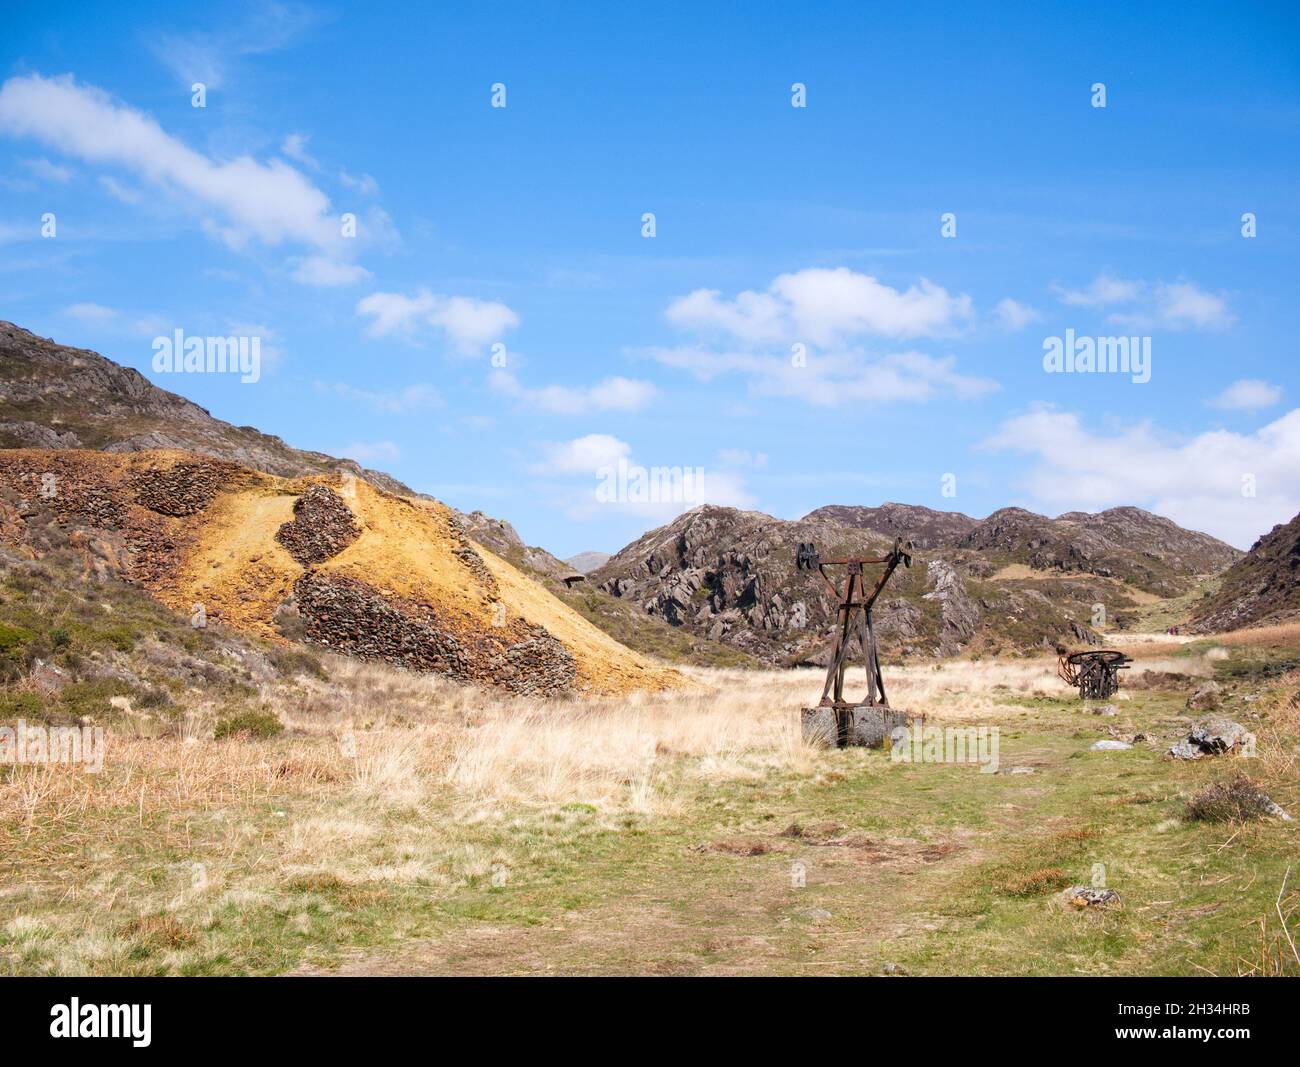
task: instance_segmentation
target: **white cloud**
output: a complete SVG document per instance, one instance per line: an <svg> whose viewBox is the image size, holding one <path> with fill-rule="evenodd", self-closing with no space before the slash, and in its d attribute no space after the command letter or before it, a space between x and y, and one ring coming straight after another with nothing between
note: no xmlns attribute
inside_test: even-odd
<svg viewBox="0 0 1300 1067"><path fill-rule="evenodd" d="M11 78L0 88L0 132L15 137L31 137L85 162L118 166L159 189L186 198L203 216L204 228L236 250L252 241L273 247L289 241L341 255L343 246L337 220L330 215L330 199L295 169L278 158L264 164L244 155L221 163L193 149L165 132L153 118L116 102L96 87L79 85L69 76L52 78L30 75Z"/></svg>
<svg viewBox="0 0 1300 1067"><path fill-rule="evenodd" d="M475 354L490 343L498 341L506 331L519 325L519 316L505 304L459 296L441 296L420 288L413 297L398 293L377 292L359 300L356 309L358 315L372 319L366 330L372 336L379 337L397 334L415 338L422 327L431 326L445 333L454 350L462 354Z"/></svg>
<svg viewBox="0 0 1300 1067"><path fill-rule="evenodd" d="M1016 332L1022 329L1030 323L1041 318L1041 314L1035 309L1009 298L1005 298L997 304L995 313L999 324L1003 329L1009 332Z"/></svg>
<svg viewBox="0 0 1300 1067"><path fill-rule="evenodd" d="M339 180L344 186L363 195L372 196L377 194L379 190L377 181L370 174L363 174L359 176L354 176L343 170L339 171Z"/></svg>
<svg viewBox="0 0 1300 1067"><path fill-rule="evenodd" d="M357 442L349 445L340 450L342 458L351 458L363 464L371 464L379 462L394 462L401 458L401 449L394 443L386 440L375 442Z"/></svg>
<svg viewBox="0 0 1300 1067"><path fill-rule="evenodd" d="M1228 410L1254 411L1272 406L1280 401L1282 394L1282 387L1257 379L1242 379L1234 382L1208 403L1212 406Z"/></svg>
<svg viewBox="0 0 1300 1067"><path fill-rule="evenodd" d="M808 353L804 364L798 366L790 356L770 356L747 352L719 352L692 347L650 349L645 353L663 365L681 369L704 381L735 373L748 378L751 395L795 398L816 406L829 407L864 399L882 402L923 402L944 394L976 399L1000 388L995 381L957 373L953 357L937 358L911 351L871 358L859 350Z"/></svg>
<svg viewBox="0 0 1300 1067"><path fill-rule="evenodd" d="M606 411L635 412L650 403L658 393L650 382L617 376L605 379L591 386L571 387L556 385L533 388L524 387L512 373L503 369L495 369L488 378L492 388L525 404L531 409L562 415L575 415Z"/></svg>
<svg viewBox="0 0 1300 1067"><path fill-rule="evenodd" d="M1034 507L1051 512L1079 509L1095 510L1125 504L1140 505L1192 529L1208 532L1244 549L1276 523L1289 521L1300 509L1300 408L1248 434L1208 431L1184 440L1160 432L1149 421L1099 434L1086 429L1076 414L1043 407L1007 421L984 445L989 449L1013 451L1036 456L1037 464L1022 483ZM1256 496L1242 495L1252 483Z"/></svg>
<svg viewBox="0 0 1300 1067"><path fill-rule="evenodd" d="M630 458L631 446L618 438L604 434L589 434L566 442L543 445L544 461L533 468L536 473L563 475L583 474L594 478L598 468L617 465L619 458Z"/></svg>
<svg viewBox="0 0 1300 1067"><path fill-rule="evenodd" d="M1067 305L1101 310L1123 306L1107 315L1107 321L1126 328L1146 329L1161 327L1175 330L1188 329L1220 329L1230 325L1234 318L1224 295L1208 292L1192 282L1149 282L1142 280L1124 280L1102 272L1086 288L1073 290L1055 287L1061 301Z"/></svg>
<svg viewBox="0 0 1300 1067"><path fill-rule="evenodd" d="M326 256L295 257L290 260L291 276L300 283L319 287L336 287L354 284L371 276L371 272L357 264Z"/></svg>
<svg viewBox="0 0 1300 1067"><path fill-rule="evenodd" d="M1160 320L1173 328L1186 327L1216 329L1229 325L1233 319L1224 297L1204 291L1193 283L1166 284L1162 283L1156 287L1155 297L1157 314Z"/></svg>
<svg viewBox="0 0 1300 1067"><path fill-rule="evenodd" d="M718 290L700 289L671 303L666 317L678 327L723 332L747 343L800 342L822 345L865 334L905 337L951 333L957 321L971 316L971 300L967 295L954 296L924 278L905 291L896 290L870 277L842 267L833 269L812 268L777 276L765 292L743 291L731 300L723 298Z"/></svg>
<svg viewBox="0 0 1300 1067"><path fill-rule="evenodd" d="M320 164L305 150L309 137L300 133L291 133L284 138L279 151L283 156L316 170L320 170Z"/></svg>
<svg viewBox="0 0 1300 1067"><path fill-rule="evenodd" d="M727 374L748 378L750 394L794 398L823 407L865 398L881 401L924 401L945 392L973 398L998 388L995 382L956 373L954 360L908 351L879 355L870 354L852 340L874 334L897 337L952 334L973 314L970 296L954 295L924 279L903 292L892 288L872 277L843 268L811 269L779 275L764 292L745 291L725 300L717 290L700 289L671 303L665 314L679 328L729 335L737 347L719 350L699 344L645 350L645 354L663 365L681 369L705 381Z"/></svg>
<svg viewBox="0 0 1300 1067"><path fill-rule="evenodd" d="M704 503L744 508L753 506L754 499L747 489L736 456L721 455L717 464L703 467L674 456L674 462L652 466L633 459L631 445L612 435L591 434L565 442L545 444L542 448L543 460L530 466L533 473L561 483L548 486L546 496L553 501L572 519L581 521L612 513L637 515L647 521L661 523ZM658 493L659 499L641 499L635 488L638 483L644 487L653 483L691 487L690 497ZM622 495L609 493L614 471L624 470L627 492Z"/></svg>
<svg viewBox="0 0 1300 1067"><path fill-rule="evenodd" d="M437 389L427 383L418 383L393 391L377 391L361 389L344 383L327 384L318 382L315 388L328 391L359 401L376 410L391 414L403 414L440 407L444 402Z"/></svg>
<svg viewBox="0 0 1300 1067"><path fill-rule="evenodd" d="M1085 289L1071 290L1060 287L1055 287L1062 302L1072 306L1096 308L1104 307L1119 303L1129 303L1139 298L1145 287L1145 282L1120 279L1102 272Z"/></svg>

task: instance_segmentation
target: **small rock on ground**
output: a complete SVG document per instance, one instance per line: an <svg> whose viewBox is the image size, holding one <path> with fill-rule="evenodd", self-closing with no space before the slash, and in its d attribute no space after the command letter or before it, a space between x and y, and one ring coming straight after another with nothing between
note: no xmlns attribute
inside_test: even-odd
<svg viewBox="0 0 1300 1067"><path fill-rule="evenodd" d="M1107 907L1120 903L1120 895L1113 889L1088 886L1074 886L1065 890L1059 895L1059 899L1064 903L1081 910L1090 907Z"/></svg>
<svg viewBox="0 0 1300 1067"><path fill-rule="evenodd" d="M1188 708L1194 710L1210 710L1218 707L1223 688L1216 682L1210 681L1203 683L1185 703Z"/></svg>

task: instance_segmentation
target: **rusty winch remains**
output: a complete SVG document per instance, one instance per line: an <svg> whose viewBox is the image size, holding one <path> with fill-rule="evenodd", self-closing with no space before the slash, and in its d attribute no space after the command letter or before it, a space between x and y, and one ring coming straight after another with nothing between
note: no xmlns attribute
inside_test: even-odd
<svg viewBox="0 0 1300 1067"><path fill-rule="evenodd" d="M818 571L839 604L823 693L818 707L802 709L802 729L804 738L842 747L849 745L881 746L897 726L910 726L915 717L889 707L873 625L872 607L898 565L912 566L911 543L898 538L889 554L877 557L822 558L812 543L799 543L796 556L796 569ZM856 702L844 699L844 687L849 649L855 635L859 641L867 672L867 693L863 700ZM884 567L869 593L865 567L880 566ZM842 589L830 575L826 567L845 567Z"/></svg>
<svg viewBox="0 0 1300 1067"><path fill-rule="evenodd" d="M1058 675L1071 686L1077 686L1081 699L1106 699L1118 691L1120 685L1118 672L1129 667L1131 660L1125 653L1116 650L1100 649L1068 652L1060 648L1058 656Z"/></svg>

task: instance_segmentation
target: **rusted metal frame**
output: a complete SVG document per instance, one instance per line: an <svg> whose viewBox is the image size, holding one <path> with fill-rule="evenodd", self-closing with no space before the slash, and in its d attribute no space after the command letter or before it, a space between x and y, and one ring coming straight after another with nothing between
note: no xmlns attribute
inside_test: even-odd
<svg viewBox="0 0 1300 1067"><path fill-rule="evenodd" d="M855 609L858 605L853 602L853 594L856 581L860 574L860 569L856 572L851 569L846 579L845 589L842 594L828 581L840 602L837 615L838 632L824 686L821 703L826 704L830 699L835 704L843 704L843 686L844 664L851 635L851 624ZM827 577L822 570L823 578Z"/></svg>
<svg viewBox="0 0 1300 1067"><path fill-rule="evenodd" d="M897 539L894 549L886 556L819 560L818 570L832 592L840 600L838 616L839 631L830 661L820 703L829 706L844 706L843 693L847 654L853 633L855 617L860 608L860 641L864 656L868 688L866 706L888 705L870 610L897 566L906 557ZM862 578L862 564L880 564L887 564L870 595L857 602L853 598L855 583ZM843 594L826 573L825 568L828 564L849 566L845 588ZM865 594L865 580L861 586Z"/></svg>
<svg viewBox="0 0 1300 1067"><path fill-rule="evenodd" d="M1102 649L1071 652L1062 652L1058 657L1058 675L1071 686L1077 686L1082 699L1103 699L1112 695L1119 690L1119 670L1129 669L1129 658L1124 653L1113 650Z"/></svg>

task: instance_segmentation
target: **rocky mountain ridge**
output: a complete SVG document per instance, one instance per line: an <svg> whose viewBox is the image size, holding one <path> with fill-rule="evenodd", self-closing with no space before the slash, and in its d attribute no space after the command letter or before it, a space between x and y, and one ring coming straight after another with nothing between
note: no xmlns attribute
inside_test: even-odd
<svg viewBox="0 0 1300 1067"><path fill-rule="evenodd" d="M1194 612L1194 628L1203 631L1215 631L1290 621L1300 618L1300 513L1287 523L1278 525L1256 541L1247 554L1226 571L1219 588Z"/></svg>
<svg viewBox="0 0 1300 1067"><path fill-rule="evenodd" d="M774 664L817 662L823 656L836 605L817 573L795 569L797 545L815 543L823 556L881 556L910 525L920 530L913 568L896 570L875 608L878 635L885 650L902 655L951 655L964 650L1011 650L1099 642L1097 604L1110 625L1123 624L1144 599L1188 592L1198 575L1225 567L1239 555L1232 547L1132 507L1093 514L1071 513L1055 520L1016 508L1002 509L983 520L909 505L886 504L876 509L829 505L793 522L750 511L706 505L690 511L628 545L588 577L604 591L638 605L646 613Z"/></svg>

